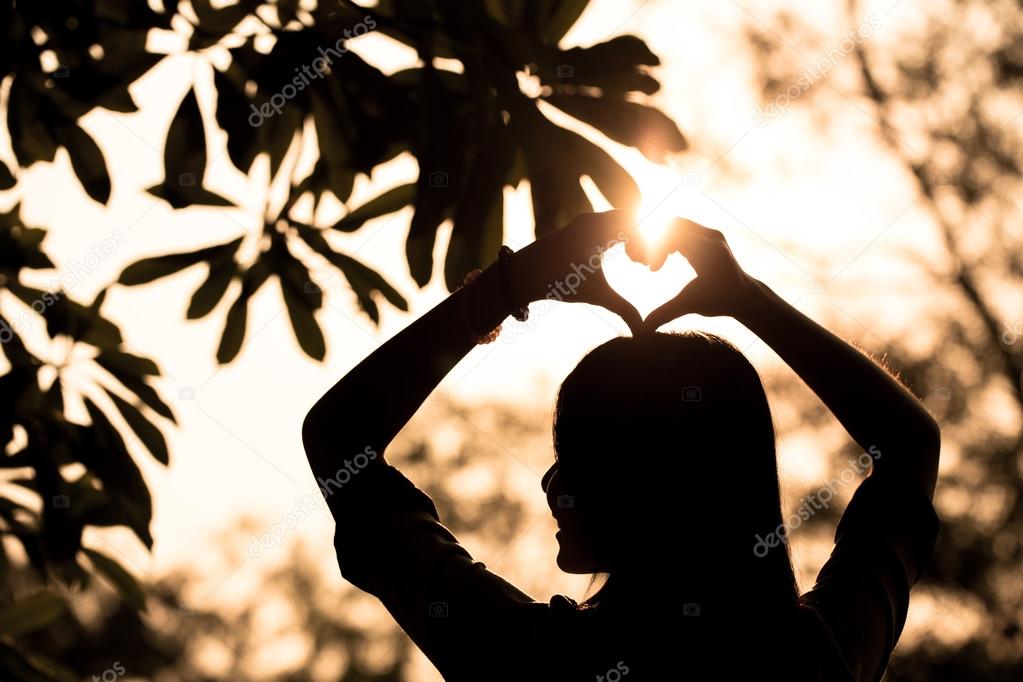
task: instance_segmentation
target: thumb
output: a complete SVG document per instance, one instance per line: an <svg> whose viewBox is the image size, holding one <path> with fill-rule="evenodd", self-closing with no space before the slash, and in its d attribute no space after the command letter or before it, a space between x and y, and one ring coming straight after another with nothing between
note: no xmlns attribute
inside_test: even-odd
<svg viewBox="0 0 1023 682"><path fill-rule="evenodd" d="M647 330L653 331L664 324L690 313L698 313L701 294L699 287L694 286L698 280L694 280L687 285L674 297L654 310L646 317L645 324Z"/></svg>

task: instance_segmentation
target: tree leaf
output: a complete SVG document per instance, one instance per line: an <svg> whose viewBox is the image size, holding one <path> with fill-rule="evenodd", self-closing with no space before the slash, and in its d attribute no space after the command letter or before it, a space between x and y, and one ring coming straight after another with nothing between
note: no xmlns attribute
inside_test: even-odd
<svg viewBox="0 0 1023 682"><path fill-rule="evenodd" d="M563 89L575 92L581 86L598 87L605 96L637 91L649 94L656 92L660 86L657 80L645 71L645 67L656 66L661 62L640 37L624 35L587 47L576 47L566 50L551 49L545 53L539 54L541 81L557 91Z"/></svg>
<svg viewBox="0 0 1023 682"><path fill-rule="evenodd" d="M111 356L102 354L96 357L96 362L105 369L128 390L133 393L146 405L173 423L177 423L171 409L161 398L155 389L144 381L144 379L138 371L132 368L128 368L116 362L104 364L100 359L108 360Z"/></svg>
<svg viewBox="0 0 1023 682"><path fill-rule="evenodd" d="M214 69L214 86L217 92L217 102L215 115L218 126L227 133L227 150L232 163L241 171L248 173L259 151L258 138L258 128L252 125L250 118L253 114L250 108L251 103L240 86L236 85L227 74Z"/></svg>
<svg viewBox="0 0 1023 682"><path fill-rule="evenodd" d="M169 451L164 437L160 429L147 419L136 406L129 403L109 389L104 389L128 425L157 461L165 465L169 464Z"/></svg>
<svg viewBox="0 0 1023 682"><path fill-rule="evenodd" d="M306 354L317 360L322 360L326 353L325 341L321 330L315 318L314 312L322 306L322 293L319 287L312 281L307 267L290 253L284 236L275 232L270 254L273 259L273 267L280 280L282 294L298 344Z"/></svg>
<svg viewBox="0 0 1023 682"><path fill-rule="evenodd" d="M7 105L7 118L11 142L18 164L24 169L38 161L53 162L56 153L57 143L51 131L52 113L48 116L44 111L44 103L40 96L25 83L23 78L15 77L10 87Z"/></svg>
<svg viewBox="0 0 1023 682"><path fill-rule="evenodd" d="M245 237L240 237L229 242L208 247L189 252L170 254L142 259L130 265L121 273L118 283L128 286L133 286L146 283L172 274L203 261L213 261L233 256Z"/></svg>
<svg viewBox="0 0 1023 682"><path fill-rule="evenodd" d="M592 206L580 184L580 176L583 171L575 155L570 151L573 143L570 133L552 124L537 112L519 123L523 128L517 133L523 142L532 201L535 225L535 236L539 238L559 229L579 214L592 211ZM564 150L555 153L550 150Z"/></svg>
<svg viewBox="0 0 1023 682"><path fill-rule="evenodd" d="M371 318L375 322L379 323L379 316L376 305L372 298L372 294L378 292L382 294L387 301L402 311L408 311L408 304L404 297L377 272L359 261L347 255L335 252L331 260L342 272L355 293L360 306Z"/></svg>
<svg viewBox="0 0 1023 682"><path fill-rule="evenodd" d="M93 200L105 205L109 201L111 190L111 180L102 151L89 134L75 124L58 129L57 134L62 145L67 149L73 170L87 193Z"/></svg>
<svg viewBox="0 0 1023 682"><path fill-rule="evenodd" d="M592 126L612 139L623 144L637 148L647 157L657 162L662 162L667 153L683 151L688 147L687 141L673 121L659 110L634 102L618 99L580 95L551 95L545 100L574 117Z"/></svg>
<svg viewBox="0 0 1023 682"><path fill-rule="evenodd" d="M604 150L581 136L570 132L569 134L575 139L574 152L582 169L594 182L614 208L631 209L638 207L641 198L638 186L633 178Z"/></svg>
<svg viewBox="0 0 1023 682"><path fill-rule="evenodd" d="M0 635L14 637L33 632L45 627L65 613L67 609L67 605L64 599L53 592L42 590L20 599L14 603L0 610Z"/></svg>
<svg viewBox="0 0 1023 682"><path fill-rule="evenodd" d="M233 259L225 263L223 262L211 263L209 267L210 271L207 278L200 287L195 290L189 304L186 314L187 319L199 319L211 312L222 299L232 281L238 274L237 264Z"/></svg>
<svg viewBox="0 0 1023 682"><path fill-rule="evenodd" d="M127 516L127 524L147 547L151 548L153 541L149 528L152 514L152 504L149 491L136 463L129 453L121 436L104 414L90 399L82 397L92 422L92 428L85 432L89 439L79 451L79 457L82 463L102 480L104 488Z"/></svg>
<svg viewBox="0 0 1023 682"><path fill-rule="evenodd" d="M115 349L106 349L96 356L95 361L115 376L119 376L123 374L140 377L147 375L160 376L160 371L158 366L153 360L124 351Z"/></svg>
<svg viewBox="0 0 1023 682"><path fill-rule="evenodd" d="M405 245L406 257L412 277L420 287L425 286L431 278L433 269L433 253L438 226L452 214L463 182L462 172L465 161L465 148L473 146L452 99L431 62L422 69L420 90L424 101L425 115L421 117L419 137L415 142L412 150L419 162L419 172L416 183L416 204Z"/></svg>
<svg viewBox="0 0 1023 682"><path fill-rule="evenodd" d="M0 668L20 682L76 682L79 678L73 672L54 661L35 652L26 650L23 646L16 648L8 645L0 640Z"/></svg>
<svg viewBox="0 0 1023 682"><path fill-rule="evenodd" d="M560 0L552 4L547 17L543 22L542 31L544 39L553 44L557 43L575 23L591 0Z"/></svg>
<svg viewBox="0 0 1023 682"><path fill-rule="evenodd" d="M503 237L503 186L512 158L509 136L501 120L493 120L484 132L468 171L466 185L454 215L451 237L445 259L444 275L447 288L452 291L461 285L466 274L474 269L483 267L495 259Z"/></svg>
<svg viewBox="0 0 1023 682"><path fill-rule="evenodd" d="M349 213L332 226L333 229L345 232L351 232L360 228L365 222L394 212L414 202L416 195L416 186L413 182L392 188L363 204L358 208Z"/></svg>
<svg viewBox="0 0 1023 682"><path fill-rule="evenodd" d="M137 611L145 611L146 594L134 577L122 566L118 562L102 553L82 546L82 551L88 556L96 571L104 575L113 585L121 595L127 605Z"/></svg>
<svg viewBox="0 0 1023 682"><path fill-rule="evenodd" d="M162 184L148 188L148 192L167 201L173 208L181 208L192 204L222 206L233 206L232 202L204 188L204 182L207 160L205 131L203 121L194 88L190 88L181 102L168 131L164 151L164 178Z"/></svg>
<svg viewBox="0 0 1023 682"><path fill-rule="evenodd" d="M226 364L235 358L241 349L244 340L247 323L247 311L248 301L251 297L262 285L270 275L270 267L266 258L262 257L250 266L242 276L242 286L241 290L229 309L225 321L225 326L216 356L219 363Z"/></svg>
<svg viewBox="0 0 1023 682"><path fill-rule="evenodd" d="M281 278L281 290L296 339L299 345L306 354L316 360L322 361L325 356L326 349L324 336L315 318L313 309L301 292L297 292Z"/></svg>
<svg viewBox="0 0 1023 682"><path fill-rule="evenodd" d="M4 162L0 161L0 190L8 190L15 186L17 181L7 165Z"/></svg>

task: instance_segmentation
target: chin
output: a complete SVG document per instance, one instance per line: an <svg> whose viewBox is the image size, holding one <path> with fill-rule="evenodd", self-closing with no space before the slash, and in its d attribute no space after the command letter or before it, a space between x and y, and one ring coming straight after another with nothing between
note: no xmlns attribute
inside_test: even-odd
<svg viewBox="0 0 1023 682"><path fill-rule="evenodd" d="M556 562L560 570L566 573L573 574L587 574L596 572L596 563L588 552L582 551L576 546L563 542L559 539L559 551L557 555Z"/></svg>

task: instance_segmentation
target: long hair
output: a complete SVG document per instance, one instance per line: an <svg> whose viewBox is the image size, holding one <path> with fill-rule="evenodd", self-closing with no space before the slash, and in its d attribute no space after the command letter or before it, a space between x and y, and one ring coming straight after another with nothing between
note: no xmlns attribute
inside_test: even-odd
<svg viewBox="0 0 1023 682"><path fill-rule="evenodd" d="M573 493L578 512L584 515L600 554L600 571L608 573L606 584L582 605L592 608L627 594L637 581L665 573L663 563L668 563L674 583L663 592L706 613L740 607L769 621L795 614L799 594L784 536L767 552L755 552L758 541L783 528L772 416L762 382L756 370L735 346L715 334L692 331L683 333L656 333L611 339L586 355L563 382L556 402L553 432L559 474ZM661 564L660 574L650 570L657 561Z"/></svg>

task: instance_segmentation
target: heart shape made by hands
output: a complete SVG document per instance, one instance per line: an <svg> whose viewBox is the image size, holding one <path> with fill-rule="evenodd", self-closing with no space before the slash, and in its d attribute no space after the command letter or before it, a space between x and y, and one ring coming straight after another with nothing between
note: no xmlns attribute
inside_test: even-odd
<svg viewBox="0 0 1023 682"><path fill-rule="evenodd" d="M633 305L644 319L652 311L675 296L686 285L696 277L695 271L684 257L677 253L672 253L658 271L651 271L645 264L634 261L627 255L623 244L619 244L603 253L602 267L606 279L611 288Z"/></svg>

